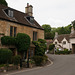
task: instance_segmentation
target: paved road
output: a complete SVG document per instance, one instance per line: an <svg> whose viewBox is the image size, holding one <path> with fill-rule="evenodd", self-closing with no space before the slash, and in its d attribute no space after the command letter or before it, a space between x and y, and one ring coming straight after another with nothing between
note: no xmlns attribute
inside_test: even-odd
<svg viewBox="0 0 75 75"><path fill-rule="evenodd" d="M48 54L48 56L54 62L54 64L50 66L47 66L39 69L31 70L31 71L25 71L25 72L23 71L23 72L17 73L16 74L14 73L14 74L12 74L12 75L75 75L75 55L50 55ZM11 74L10 75L11 75Z"/></svg>

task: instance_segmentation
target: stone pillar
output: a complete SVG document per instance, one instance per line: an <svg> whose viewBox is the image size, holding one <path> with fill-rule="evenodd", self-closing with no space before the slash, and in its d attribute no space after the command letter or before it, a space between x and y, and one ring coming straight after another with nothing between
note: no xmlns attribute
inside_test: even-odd
<svg viewBox="0 0 75 75"><path fill-rule="evenodd" d="M0 33L0 49L2 47L1 42L1 37L3 37L5 35Z"/></svg>
<svg viewBox="0 0 75 75"><path fill-rule="evenodd" d="M17 49L14 50L15 54L14 52L15 56L19 53L17 53Z"/></svg>

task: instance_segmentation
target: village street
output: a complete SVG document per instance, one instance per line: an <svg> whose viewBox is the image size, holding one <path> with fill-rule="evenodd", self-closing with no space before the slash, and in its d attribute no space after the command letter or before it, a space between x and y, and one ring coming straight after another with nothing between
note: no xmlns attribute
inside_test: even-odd
<svg viewBox="0 0 75 75"><path fill-rule="evenodd" d="M9 73L6 75L75 75L75 55L74 54L72 55L52 55L48 54L48 56L53 62L54 63L50 66L48 66L41 68L35 69L27 71L24 71L20 72L22 71L18 72Z"/></svg>

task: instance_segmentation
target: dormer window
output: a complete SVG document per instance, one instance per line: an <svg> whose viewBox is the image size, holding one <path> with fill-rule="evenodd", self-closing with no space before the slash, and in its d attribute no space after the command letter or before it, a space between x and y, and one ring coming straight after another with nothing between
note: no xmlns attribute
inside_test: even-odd
<svg viewBox="0 0 75 75"><path fill-rule="evenodd" d="M9 17L13 17L13 11L12 10L8 10L8 13Z"/></svg>
<svg viewBox="0 0 75 75"><path fill-rule="evenodd" d="M29 22L33 24L34 22L34 17L30 16L29 16L27 17L26 17Z"/></svg>
<svg viewBox="0 0 75 75"><path fill-rule="evenodd" d="M4 9L5 14L10 17L12 18L13 16L13 10L11 9Z"/></svg>

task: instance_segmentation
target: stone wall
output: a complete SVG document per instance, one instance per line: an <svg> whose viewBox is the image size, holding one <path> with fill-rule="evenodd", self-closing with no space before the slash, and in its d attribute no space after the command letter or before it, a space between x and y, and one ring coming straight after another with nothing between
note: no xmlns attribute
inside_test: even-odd
<svg viewBox="0 0 75 75"><path fill-rule="evenodd" d="M36 31L38 35L37 36L38 40L40 37L40 39L44 39L44 30L34 28L22 25L10 22L4 20L0 20L0 33L4 33L6 36L10 36L10 26L18 27L17 28L17 33L25 33L29 35L31 39L32 42L33 39L33 31Z"/></svg>

